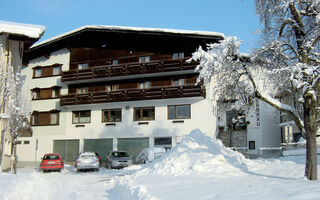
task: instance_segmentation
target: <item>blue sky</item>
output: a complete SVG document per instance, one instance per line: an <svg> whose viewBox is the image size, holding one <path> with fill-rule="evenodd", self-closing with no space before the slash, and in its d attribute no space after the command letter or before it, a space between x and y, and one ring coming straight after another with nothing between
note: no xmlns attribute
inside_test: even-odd
<svg viewBox="0 0 320 200"><path fill-rule="evenodd" d="M84 25L113 25L142 27L165 28L193 30L202 30L218 32L239 37L243 42L241 50L246 53L256 45L257 37L254 33L259 26L259 18L255 13L253 0L157 0L59 0L5 0L0 7L0 20L12 21L16 22L42 25L46 26L46 31L41 40L47 39L52 37L80 27Z"/></svg>

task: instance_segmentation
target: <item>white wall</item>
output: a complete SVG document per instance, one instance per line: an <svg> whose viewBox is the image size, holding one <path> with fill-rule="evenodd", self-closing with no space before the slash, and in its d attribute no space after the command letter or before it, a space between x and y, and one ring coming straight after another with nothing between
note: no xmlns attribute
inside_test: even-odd
<svg viewBox="0 0 320 200"><path fill-rule="evenodd" d="M140 101L120 102L114 103L78 105L74 106L60 107L59 103L59 99L37 100L31 101L31 110L44 111L48 111L54 109L61 110L60 115L60 124L57 126L33 126L33 138L21 138L21 140L30 140L30 145L23 144L18 146L19 161L34 161L35 157L35 140L39 139L39 147L36 160L40 161L41 157L46 153L52 152L53 148L53 140L80 139L80 149L82 145L82 139L99 138L114 138L114 145L116 148L116 138L150 137L150 145L153 145L153 137L172 137L174 146L183 135L190 133L194 129L198 128L212 137L214 136L216 127L216 119L212 111L210 102L202 97L191 97L189 98L182 98ZM61 95L67 94L68 90L67 85L63 84L60 76L32 79L33 73L33 67L40 65L41 66L51 65L57 63L63 64L61 69L66 72L69 68L69 49L62 49L51 54L49 59L41 57L30 61L28 66L23 68L22 74L25 78L25 84L23 90L27 93L29 99L31 99L31 89L36 87L45 88L57 85L62 86ZM191 119L184 119L182 123L173 123L172 120L168 120L168 105L179 105L181 104L191 104ZM146 125L138 125L138 122L133 121L133 107L147 107L150 106L155 106L155 120ZM116 123L116 126L108 126L101 122L102 113L102 109L111 109L114 108L122 108L122 122ZM76 127L72 122L72 112L77 110L91 110L91 123L85 124L85 127ZM124 109L129 105L129 110Z"/></svg>

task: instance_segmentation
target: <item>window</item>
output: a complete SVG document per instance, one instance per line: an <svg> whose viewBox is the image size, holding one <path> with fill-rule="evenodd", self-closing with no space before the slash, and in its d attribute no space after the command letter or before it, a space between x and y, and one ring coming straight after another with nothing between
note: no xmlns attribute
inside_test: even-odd
<svg viewBox="0 0 320 200"><path fill-rule="evenodd" d="M55 110L50 110L52 111L42 112L38 112L36 111L32 113L31 118L31 125L34 126L38 126L55 125L59 125L59 112L61 111Z"/></svg>
<svg viewBox="0 0 320 200"><path fill-rule="evenodd" d="M150 88L150 82L148 81L144 82L141 82L139 83L140 89Z"/></svg>
<svg viewBox="0 0 320 200"><path fill-rule="evenodd" d="M255 141L249 141L249 149L255 149Z"/></svg>
<svg viewBox="0 0 320 200"><path fill-rule="evenodd" d="M106 110L103 110L102 113L102 122L121 122L122 115L121 110L122 109L110 109Z"/></svg>
<svg viewBox="0 0 320 200"><path fill-rule="evenodd" d="M50 91L52 91L52 98L55 98L60 96L59 92L60 94L60 89L58 88L54 88Z"/></svg>
<svg viewBox="0 0 320 200"><path fill-rule="evenodd" d="M37 68L36 70L35 68L35 75L33 76L38 77L42 77L42 69L41 68Z"/></svg>
<svg viewBox="0 0 320 200"><path fill-rule="evenodd" d="M183 78L179 79L173 80L173 86L183 86L185 84L185 80L186 79Z"/></svg>
<svg viewBox="0 0 320 200"><path fill-rule="evenodd" d="M59 117L58 113L50 113L50 124L58 124L58 121Z"/></svg>
<svg viewBox="0 0 320 200"><path fill-rule="evenodd" d="M86 87L82 87L84 88L77 88L76 93L79 94L84 94L88 93L88 88Z"/></svg>
<svg viewBox="0 0 320 200"><path fill-rule="evenodd" d="M30 144L30 141L29 140L25 140L24 142L23 140L23 144Z"/></svg>
<svg viewBox="0 0 320 200"><path fill-rule="evenodd" d="M157 138L154 138L154 146L159 147L164 147L166 150L171 149L172 145L172 138L170 137L161 137Z"/></svg>
<svg viewBox="0 0 320 200"><path fill-rule="evenodd" d="M53 75L60 75L61 73L61 66L55 66L57 67L53 67Z"/></svg>
<svg viewBox="0 0 320 200"><path fill-rule="evenodd" d="M60 95L60 89L62 89L58 86L54 86L50 88L35 88L31 90L32 94L32 100L45 99L58 98Z"/></svg>
<svg viewBox="0 0 320 200"><path fill-rule="evenodd" d="M73 111L73 117L72 121L74 124L81 123L90 123L91 121L91 112L90 110L88 111Z"/></svg>
<svg viewBox="0 0 320 200"><path fill-rule="evenodd" d="M184 57L184 53L182 52L180 53L173 53L173 59L183 59Z"/></svg>
<svg viewBox="0 0 320 200"><path fill-rule="evenodd" d="M18 141L20 140L16 141L17 146L18 144L22 144L22 141Z"/></svg>
<svg viewBox="0 0 320 200"><path fill-rule="evenodd" d="M57 64L57 63L52 65L46 66L37 66L34 68L33 69L33 78L39 78L55 76L61 75L61 68L62 64Z"/></svg>
<svg viewBox="0 0 320 200"><path fill-rule="evenodd" d="M107 91L114 91L118 89L118 86L115 84L111 85L108 85L107 87Z"/></svg>
<svg viewBox="0 0 320 200"><path fill-rule="evenodd" d="M79 70L88 69L89 68L88 63L80 63L79 65L78 63L78 68Z"/></svg>
<svg viewBox="0 0 320 200"><path fill-rule="evenodd" d="M117 65L118 64L118 60L113 60L112 63L113 65Z"/></svg>
<svg viewBox="0 0 320 200"><path fill-rule="evenodd" d="M40 89L36 89L38 90L33 90L32 93L32 99L40 99Z"/></svg>
<svg viewBox="0 0 320 200"><path fill-rule="evenodd" d="M134 121L140 121L151 120L155 120L155 108L153 107L144 107L140 108L134 108L134 118L133 116Z"/></svg>
<svg viewBox="0 0 320 200"><path fill-rule="evenodd" d="M189 105L171 105L169 106L168 107L168 119L190 119L191 117L191 106Z"/></svg>
<svg viewBox="0 0 320 200"><path fill-rule="evenodd" d="M145 63L150 61L150 56L141 56L143 57L139 57L139 63Z"/></svg>

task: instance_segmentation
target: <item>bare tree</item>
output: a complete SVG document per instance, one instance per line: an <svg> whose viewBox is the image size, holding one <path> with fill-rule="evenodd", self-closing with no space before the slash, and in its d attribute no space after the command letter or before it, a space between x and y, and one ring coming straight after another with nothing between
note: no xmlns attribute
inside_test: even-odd
<svg viewBox="0 0 320 200"><path fill-rule="evenodd" d="M0 79L1 83L0 92L2 100L0 107L1 109L0 118L5 119L8 124L10 136L11 144L11 172L16 174L16 147L17 141L19 137L25 129L30 128L30 124L28 120L30 116L30 110L29 103L27 99L21 89L22 88L21 71L19 66L15 68L10 65L6 62L1 54L1 48L0 50L0 57L1 70Z"/></svg>
<svg viewBox="0 0 320 200"><path fill-rule="evenodd" d="M200 78L208 85L214 83L212 87L214 94L212 98L214 100L225 99L231 96L236 96L238 107L250 106L255 97L267 103L278 110L289 115L296 125L301 131L307 142L307 155L305 171L305 176L310 180L317 180L317 151L316 136L318 129L319 100L320 68L319 46L320 34L320 0L255 0L256 10L259 15L264 27L261 33L261 46L248 55L244 55L240 53L239 48L241 41L234 37L227 37L218 44L209 44L207 50L200 48L193 55L193 59L201 61L197 68L200 73ZM280 101L277 97L281 96L285 97Z"/></svg>

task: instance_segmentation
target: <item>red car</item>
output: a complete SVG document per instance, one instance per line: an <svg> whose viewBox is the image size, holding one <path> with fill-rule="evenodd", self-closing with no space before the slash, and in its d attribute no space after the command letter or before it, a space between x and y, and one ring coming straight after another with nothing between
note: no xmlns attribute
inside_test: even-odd
<svg viewBox="0 0 320 200"><path fill-rule="evenodd" d="M49 154L45 154L42 159L42 161L40 165L40 169L44 171L58 171L60 172L62 168L63 170L64 164L64 163L60 155L61 154L56 153L53 153Z"/></svg>

